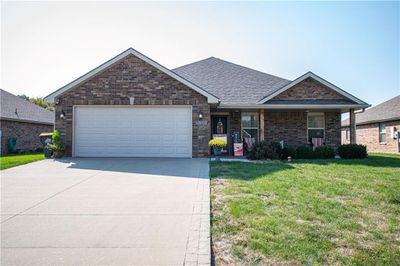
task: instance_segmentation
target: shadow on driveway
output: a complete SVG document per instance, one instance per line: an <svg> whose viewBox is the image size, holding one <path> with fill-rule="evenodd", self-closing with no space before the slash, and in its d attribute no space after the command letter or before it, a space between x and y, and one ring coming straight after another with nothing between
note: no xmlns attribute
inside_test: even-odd
<svg viewBox="0 0 400 266"><path fill-rule="evenodd" d="M205 158L198 158L194 159L186 158L127 158L65 158L56 160L63 163L69 164L68 168L73 169L82 169L117 172L155 175L168 176L188 177L197 178L209 178L208 169L209 171L209 159Z"/></svg>

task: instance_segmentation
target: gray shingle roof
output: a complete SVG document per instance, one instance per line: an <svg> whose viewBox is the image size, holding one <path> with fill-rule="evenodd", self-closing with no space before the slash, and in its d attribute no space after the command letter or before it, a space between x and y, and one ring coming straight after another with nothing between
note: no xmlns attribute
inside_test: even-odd
<svg viewBox="0 0 400 266"><path fill-rule="evenodd" d="M380 104L370 108L366 110L362 113L356 114L356 124L366 124L374 122L385 121L395 120L400 119L400 95L399 95L384 102ZM349 119L345 119L347 120L342 121L342 126L349 126Z"/></svg>
<svg viewBox="0 0 400 266"><path fill-rule="evenodd" d="M54 124L55 117L54 113L50 111L31 103L12 94L0 88L0 118L7 120L26 121L42 123L50 124Z"/></svg>
<svg viewBox="0 0 400 266"><path fill-rule="evenodd" d="M216 96L220 99L222 104L234 104L238 105L255 104L264 97L272 93L291 82L290 80L285 79L225 61L214 57L209 58L173 69L173 71L182 77L197 85Z"/></svg>

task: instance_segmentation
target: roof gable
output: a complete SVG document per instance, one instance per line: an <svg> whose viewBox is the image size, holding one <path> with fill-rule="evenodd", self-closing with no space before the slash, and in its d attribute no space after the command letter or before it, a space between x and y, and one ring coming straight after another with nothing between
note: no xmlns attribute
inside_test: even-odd
<svg viewBox="0 0 400 266"><path fill-rule="evenodd" d="M331 100L335 99L340 100L348 100L348 103L354 103L366 107L370 106L361 100L343 90L313 73L312 72L308 72L288 84L277 90L274 93L270 94L258 102L258 104L268 104L270 100L283 100L284 98L289 99L305 100L310 99L323 100ZM300 95L295 93L294 91L299 84L303 82L307 82L307 80L313 80L321 84L321 88L325 93L315 93L312 88L306 90L309 94ZM329 95L328 99L327 99L327 95Z"/></svg>
<svg viewBox="0 0 400 266"><path fill-rule="evenodd" d="M54 102L55 98L72 89L107 69L124 58L130 55L133 55L173 78L184 84L195 91L199 93L207 98L209 103L218 103L219 99L215 96L182 77L168 69L142 54L132 48L130 48L125 51L80 77L54 92L44 98L48 102Z"/></svg>

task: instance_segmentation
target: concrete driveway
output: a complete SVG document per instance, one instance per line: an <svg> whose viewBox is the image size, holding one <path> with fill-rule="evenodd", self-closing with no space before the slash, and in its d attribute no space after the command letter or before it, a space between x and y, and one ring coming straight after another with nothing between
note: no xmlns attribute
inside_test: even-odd
<svg viewBox="0 0 400 266"><path fill-rule="evenodd" d="M207 159L167 159L133 158L73 158L59 161L45 160L1 171L1 265L189 265L210 264L210 253L209 168Z"/></svg>

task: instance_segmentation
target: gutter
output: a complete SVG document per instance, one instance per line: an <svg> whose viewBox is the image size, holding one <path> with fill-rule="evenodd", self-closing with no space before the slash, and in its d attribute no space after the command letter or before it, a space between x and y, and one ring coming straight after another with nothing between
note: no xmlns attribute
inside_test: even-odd
<svg viewBox="0 0 400 266"><path fill-rule="evenodd" d="M17 122L24 123L37 124L46 125L50 125L54 126L55 123L54 122L50 122L38 121L22 119L12 118L0 117L0 121L4 121Z"/></svg>
<svg viewBox="0 0 400 266"><path fill-rule="evenodd" d="M362 110L360 111L358 110L353 113L358 114L364 113L366 108L362 108Z"/></svg>
<svg viewBox="0 0 400 266"><path fill-rule="evenodd" d="M270 105L266 104L254 105L228 105L220 104L217 108L224 109L338 109L359 108L365 110L365 108L369 107L369 105L356 105L358 104L352 105L332 105L326 104L314 105L290 104L278 104L274 105L270 104Z"/></svg>

